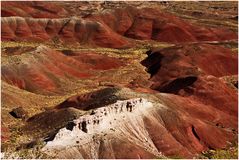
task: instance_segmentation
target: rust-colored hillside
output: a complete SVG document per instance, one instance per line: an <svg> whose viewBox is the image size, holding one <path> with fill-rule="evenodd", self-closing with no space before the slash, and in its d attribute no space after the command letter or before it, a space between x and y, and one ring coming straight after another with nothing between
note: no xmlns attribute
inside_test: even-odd
<svg viewBox="0 0 239 160"><path fill-rule="evenodd" d="M237 53L238 33L237 29L238 17L237 2L140 2L115 2L111 1L92 2L88 1L62 2L58 1L50 2L45 1L9 2L3 1L1 5L1 90L1 118L1 150L4 158L65 158L69 159L94 158L126 159L183 158L237 158L238 112L238 57Z"/></svg>

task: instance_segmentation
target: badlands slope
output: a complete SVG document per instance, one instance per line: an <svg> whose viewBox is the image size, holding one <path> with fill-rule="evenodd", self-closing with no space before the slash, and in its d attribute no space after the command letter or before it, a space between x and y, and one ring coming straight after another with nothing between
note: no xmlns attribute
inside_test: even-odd
<svg viewBox="0 0 239 160"><path fill-rule="evenodd" d="M75 42L82 44L90 44L103 47L116 48L123 48L132 46L134 43L129 40L128 38L143 40L153 40L163 42L169 42L173 43L182 42L211 41L216 41L233 40L237 39L237 34L227 29L215 28L207 28L190 24L168 13L165 13L157 9L151 8L152 9L147 8L137 9L131 7L127 7L122 9L117 9L113 11L106 11L100 14L91 15L85 18L70 17L64 18L58 18L52 19L47 13L44 18L18 17L5 17L1 19L2 27L1 33L2 35L2 40L12 40L21 41L30 40L35 41L58 40L68 43Z"/></svg>
<svg viewBox="0 0 239 160"><path fill-rule="evenodd" d="M187 158L197 158L209 150L227 149L237 142L238 126L238 106L237 79L238 75L237 36L237 3L211 2L1 2L1 16L1 49L2 103L1 146L6 158L142 158L168 158L172 157Z"/></svg>

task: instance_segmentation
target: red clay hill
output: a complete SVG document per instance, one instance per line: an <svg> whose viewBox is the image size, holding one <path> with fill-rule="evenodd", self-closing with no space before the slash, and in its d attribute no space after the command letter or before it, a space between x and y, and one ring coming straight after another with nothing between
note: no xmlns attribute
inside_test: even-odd
<svg viewBox="0 0 239 160"><path fill-rule="evenodd" d="M38 146L38 141L42 142L39 152L55 158L79 159L119 158L123 159L132 158L162 158L169 157L195 158L204 151L218 149L225 149L237 141L238 129L238 103L237 80L228 81L238 76L237 33L235 26L235 18L228 14L234 12L233 3L228 10L223 6L217 9L219 13L224 13L225 23L220 21L220 17L212 18L214 13L193 12L195 8L186 11L190 6L183 8L181 4L171 3L174 7L170 8L170 2L161 2L172 10L147 2L136 2L132 3L124 2L45 2L1 2L1 17L2 58L1 74L2 78L2 129L4 133L2 138L4 151L11 149L13 153ZM197 9L201 11L200 6L216 8L219 2L192 2ZM13 116L23 112L24 116ZM113 5L108 9L101 6ZM29 158L24 154L22 158ZM180 10L173 8L179 6Z"/></svg>
<svg viewBox="0 0 239 160"><path fill-rule="evenodd" d="M55 3L49 3L38 1L21 1L19 2L1 2L2 7L1 8L1 16L4 17L17 16L24 17L43 18L55 18L66 17L67 15L67 11L63 8Z"/></svg>
<svg viewBox="0 0 239 160"><path fill-rule="evenodd" d="M158 50L153 50L147 51L148 57L140 63L147 67L147 71L151 74L150 80L153 81L151 88L158 91L165 93L170 93L178 95L192 99L215 108L230 115L237 117L237 91L229 87L222 81L218 79L218 77L229 76L237 75L238 71L237 68L238 62L238 58L236 54L232 54L231 50L222 47L204 44L195 44L190 46L186 45L182 45L171 47L166 49ZM193 108L192 112L196 111Z"/></svg>
<svg viewBox="0 0 239 160"><path fill-rule="evenodd" d="M94 152L100 158L126 158L139 156L143 158L154 158L160 153L166 156L175 156L191 158L201 152L209 149L224 148L236 139L238 110L237 105L237 91L233 88L229 87L217 77L236 75L238 59L236 55L232 54L231 50L221 47L205 44L192 44L190 45L180 45L162 49L156 49L147 51L148 57L141 62L147 69L151 76L149 80L153 82L150 93L142 93L124 88L107 88L85 94L70 97L49 111L43 112L30 118L26 126L26 130L34 130L34 126L40 125L40 132L45 133L46 129L43 124L52 121L59 121L56 119L52 120L51 114L64 114L61 112L76 112L85 111L87 125L91 126L91 122L97 121L97 117L100 119L107 119L107 115L113 115L116 121L118 116L122 118L116 125L116 127L111 126L111 121L108 126L104 123L104 132L94 136L94 143L91 141L84 146L80 145L76 148L67 150L67 145L60 148L60 152L54 155L61 157L71 158L80 153L85 158L92 158L93 156L84 151L84 149L89 149L90 145L100 144ZM126 100L131 101L135 97L146 99L153 103L154 108L150 109L145 108L143 112L133 110L131 115L128 110L120 112L112 109L119 107L119 102ZM146 139L144 148L135 141L130 140L134 138L140 139L140 135ZM67 138L67 134L58 133L56 140ZM134 152L126 153L117 149L119 146L125 149L130 149ZM77 131L78 136L88 139L92 134L81 134ZM50 128L56 128L59 126L55 123L49 123ZM98 128L95 122L93 129L90 127L86 130L94 132L94 128ZM109 152L103 149L109 145L113 147ZM97 115L97 109L101 109L103 116ZM213 65L206 67L214 59ZM154 146L147 146L151 141ZM89 117L96 115L93 120ZM54 138L48 143L54 142ZM155 152L151 149L156 148ZM70 150L71 154L66 153ZM134 109L137 110L137 104ZM67 129L73 132L75 130ZM107 144L104 142L110 140ZM55 133L54 129L50 130ZM113 132L109 132L112 128ZM142 108L146 107L143 104ZM67 117L72 120L72 117ZM141 134L138 133L139 129ZM66 125L66 128L70 127Z"/></svg>
<svg viewBox="0 0 239 160"><path fill-rule="evenodd" d="M83 18L70 17L64 18L67 14L62 6L54 6L51 10L49 5L44 5L44 2L18 2L16 3L2 3L2 11L3 17L1 21L2 27L2 40L7 40L26 41L31 40L35 41L58 40L62 41L66 43L73 42L78 42L81 44L89 44L103 47L118 48L123 48L131 46L135 44L130 39L147 40L154 40L162 42L169 42L173 43L184 42L211 41L216 41L233 40L237 39L237 34L229 30L217 28L209 28L193 25L169 13L166 13L158 9L150 8L143 8L139 9L132 7L128 7L121 9L117 9L113 11L107 11L100 13L96 13ZM18 8L20 9L14 12L13 8ZM5 13L8 11L14 13ZM57 17L52 17L53 14Z"/></svg>
<svg viewBox="0 0 239 160"><path fill-rule="evenodd" d="M22 58L17 63L10 65L10 67L8 63L1 65L2 73L2 80L3 80L12 85L14 85L22 89L27 90L31 92L38 92L42 91L44 93L59 92L59 88L61 84L60 79L73 79L71 78L80 79L84 79L94 77L98 71L120 68L119 67L125 64L119 60L115 58L104 55L100 55L96 53L92 52L77 52L66 50L62 52L56 51L45 46L38 46L36 50L22 56ZM11 61L10 59L6 61Z"/></svg>

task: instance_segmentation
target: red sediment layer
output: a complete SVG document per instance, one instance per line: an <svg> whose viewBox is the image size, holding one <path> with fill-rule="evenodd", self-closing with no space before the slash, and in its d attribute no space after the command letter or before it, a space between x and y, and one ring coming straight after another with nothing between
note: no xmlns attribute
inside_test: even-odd
<svg viewBox="0 0 239 160"><path fill-rule="evenodd" d="M60 78L69 79L69 77L81 79L85 78L89 78L95 75L90 71L97 70L105 70L114 69L120 67L124 63L114 58L103 55L99 55L95 53L86 53L76 52L74 56L68 56L60 52L50 49L46 47L40 47L34 52L32 52L32 56L24 60L18 64L9 66L2 65L2 79L10 84L14 85L22 89L25 89L32 92L39 91L57 92L61 83L57 80Z"/></svg>
<svg viewBox="0 0 239 160"><path fill-rule="evenodd" d="M135 44L129 38L143 40L153 40L172 43L207 41L216 41L233 40L237 39L237 33L225 29L213 28L209 28L194 25L168 13L164 13L159 10L160 9L150 8L137 9L132 7L128 7L123 9L117 9L114 11L89 16L86 18L66 18L50 19L51 17L45 14L45 19L31 18L27 18L19 13L15 13L16 14L25 18L15 17L5 17L1 19L2 27L2 40L8 40L43 41L47 40L58 41L62 41L66 43L78 42L81 44L86 44L95 45L103 47L116 48L123 48L132 46ZM21 3L16 3L21 9ZM44 8L44 1L40 7ZM5 13L10 15L14 15L14 13ZM55 13L52 10L51 14Z"/></svg>

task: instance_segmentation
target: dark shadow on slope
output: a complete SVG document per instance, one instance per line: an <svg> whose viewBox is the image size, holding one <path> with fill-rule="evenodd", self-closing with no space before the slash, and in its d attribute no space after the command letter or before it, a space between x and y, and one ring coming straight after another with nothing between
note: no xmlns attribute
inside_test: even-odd
<svg viewBox="0 0 239 160"><path fill-rule="evenodd" d="M120 98L115 95L115 94L117 91L117 89L115 88L105 88L91 93L80 95L74 96L69 98L57 106L55 108L59 109L72 107L75 108L86 111L97 108L107 105L115 103L117 100L121 100Z"/></svg>
<svg viewBox="0 0 239 160"><path fill-rule="evenodd" d="M156 74L161 67L161 62L164 57L159 51L152 52L154 51L150 50L145 53L149 56L145 59L146 60L141 61L141 64L147 68L147 72L150 73L151 77Z"/></svg>
<svg viewBox="0 0 239 160"><path fill-rule="evenodd" d="M178 91L192 85L197 79L197 77L195 76L187 76L189 77L178 78L169 82L166 84L155 89L157 90L164 93L174 93L174 94L178 93Z"/></svg>
<svg viewBox="0 0 239 160"><path fill-rule="evenodd" d="M200 140L200 138L197 133L194 126L192 126L192 132L194 136L198 139L199 142Z"/></svg>

